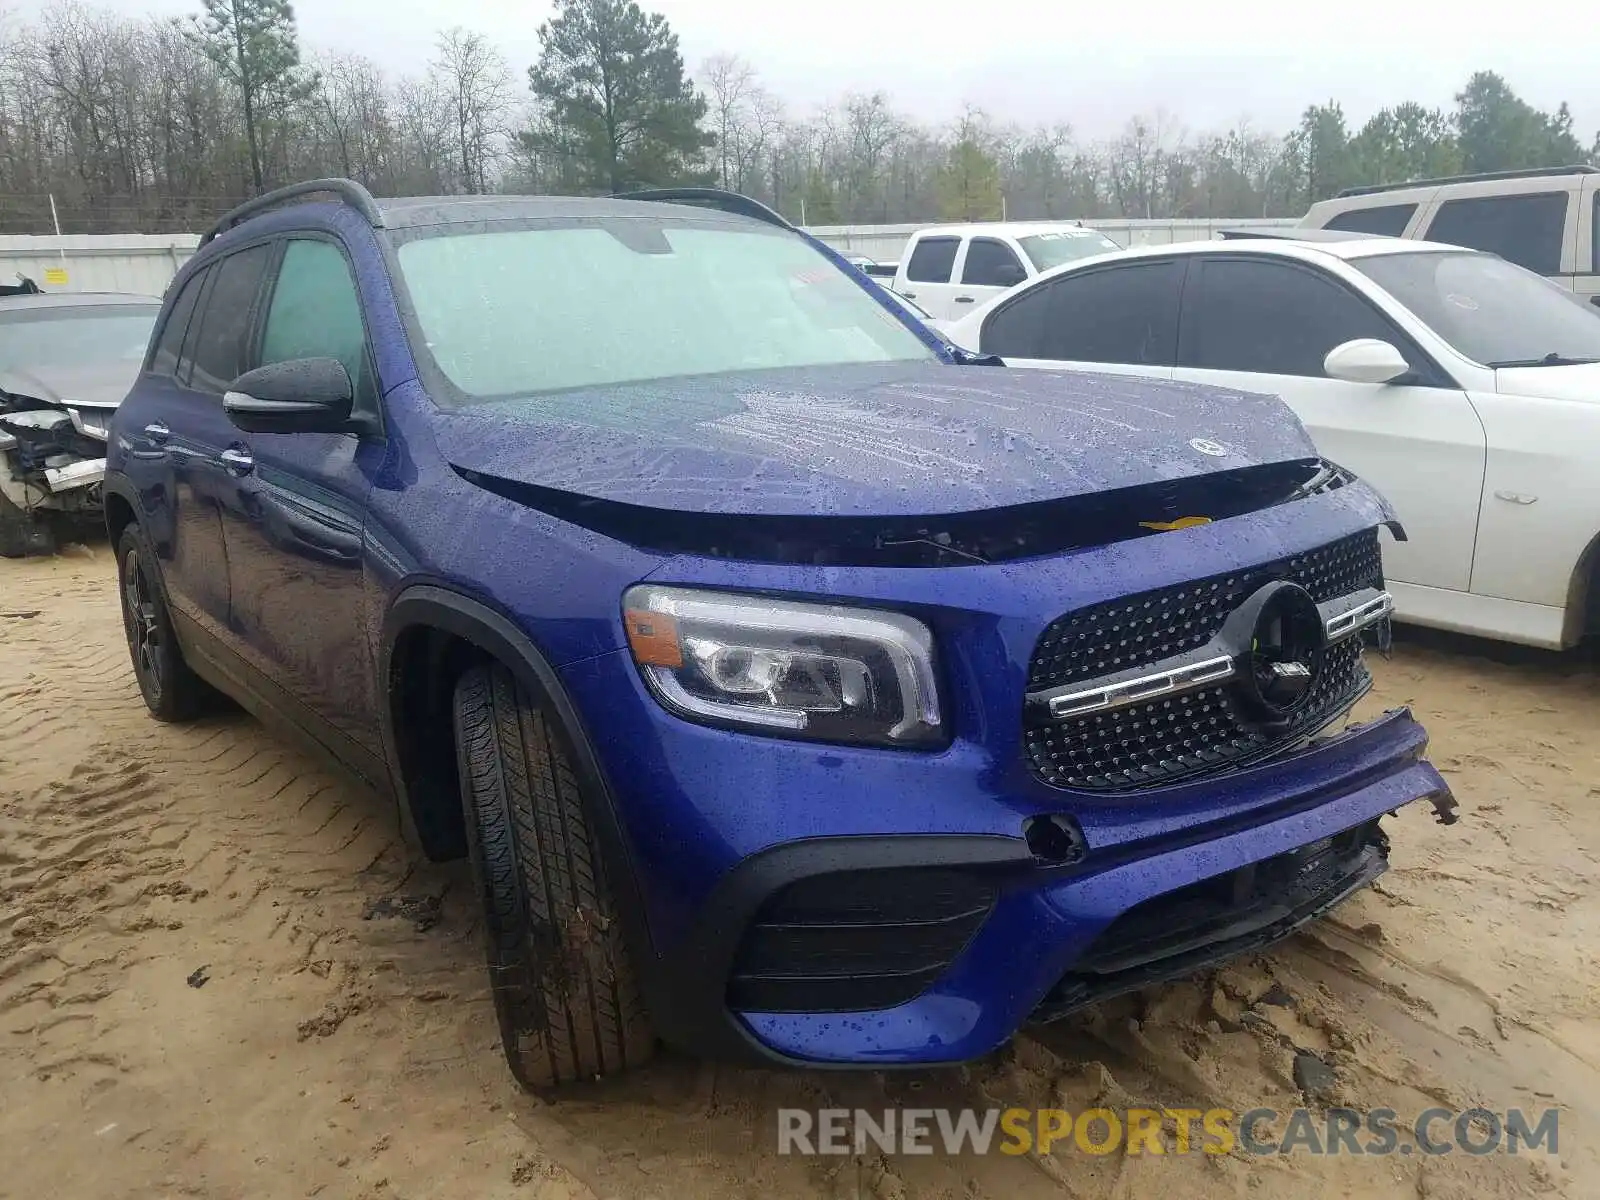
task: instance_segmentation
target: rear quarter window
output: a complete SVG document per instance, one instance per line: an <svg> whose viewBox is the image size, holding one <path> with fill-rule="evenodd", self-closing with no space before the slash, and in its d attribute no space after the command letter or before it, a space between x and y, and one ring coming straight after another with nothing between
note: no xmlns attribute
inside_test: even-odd
<svg viewBox="0 0 1600 1200"><path fill-rule="evenodd" d="M1567 192L1464 198L1444 201L1433 216L1425 236L1429 240L1490 252L1542 275L1559 275L1568 206Z"/></svg>
<svg viewBox="0 0 1600 1200"><path fill-rule="evenodd" d="M1408 203L1354 208L1336 214L1325 223L1324 228L1383 236L1401 237L1417 209L1417 203Z"/></svg>

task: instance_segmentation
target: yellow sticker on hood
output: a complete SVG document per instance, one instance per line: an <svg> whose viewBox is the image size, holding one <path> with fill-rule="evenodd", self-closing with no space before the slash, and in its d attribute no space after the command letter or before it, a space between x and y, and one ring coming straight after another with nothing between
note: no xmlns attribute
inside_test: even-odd
<svg viewBox="0 0 1600 1200"><path fill-rule="evenodd" d="M1186 516L1167 522L1153 521L1139 522L1140 527L1156 531L1173 531L1198 526L1210 524L1213 519L1203 516Z"/></svg>

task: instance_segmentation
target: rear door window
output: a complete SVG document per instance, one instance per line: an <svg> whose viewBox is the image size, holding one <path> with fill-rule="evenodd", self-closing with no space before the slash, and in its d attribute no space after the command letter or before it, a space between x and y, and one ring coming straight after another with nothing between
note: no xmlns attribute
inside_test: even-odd
<svg viewBox="0 0 1600 1200"><path fill-rule="evenodd" d="M1490 252L1545 276L1559 274L1568 206L1567 192L1555 192L1456 199L1441 203L1425 234L1426 239Z"/></svg>
<svg viewBox="0 0 1600 1200"><path fill-rule="evenodd" d="M271 256L269 245L259 245L231 254L213 267L214 281L206 296L197 337L190 339L193 344L186 347L186 357L193 358L190 385L194 389L220 394L250 366L249 337L257 296Z"/></svg>
<svg viewBox="0 0 1600 1200"><path fill-rule="evenodd" d="M907 264L907 279L914 282L931 283L946 283L950 281L960 239L952 236L924 238L918 241Z"/></svg>
<svg viewBox="0 0 1600 1200"><path fill-rule="evenodd" d="M1003 242L992 238L974 238L969 242L962 272L962 284L981 286L1011 287L1027 278L1026 271L1011 248Z"/></svg>
<svg viewBox="0 0 1600 1200"><path fill-rule="evenodd" d="M1056 360L1167 367L1175 364L1179 306L1185 265L1175 260L1155 260L1116 266L1058 278L1045 287L1054 294L1041 339L1042 350L1038 357Z"/></svg>
<svg viewBox="0 0 1600 1200"><path fill-rule="evenodd" d="M1355 208L1336 214L1325 224L1324 228L1383 236L1399 237L1403 234L1417 208L1415 203Z"/></svg>
<svg viewBox="0 0 1600 1200"><path fill-rule="evenodd" d="M176 373L180 352L209 269L203 269L190 277L173 305L151 358L150 372L170 376Z"/></svg>

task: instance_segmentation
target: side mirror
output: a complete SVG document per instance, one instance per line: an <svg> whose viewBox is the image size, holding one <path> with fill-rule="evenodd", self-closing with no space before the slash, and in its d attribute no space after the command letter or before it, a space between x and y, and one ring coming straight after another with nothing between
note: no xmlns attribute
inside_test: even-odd
<svg viewBox="0 0 1600 1200"><path fill-rule="evenodd" d="M996 268L996 276L1001 286L1008 287L1016 286L1027 279L1026 271L1019 264L1007 263Z"/></svg>
<svg viewBox="0 0 1600 1200"><path fill-rule="evenodd" d="M1388 342L1376 339L1356 339L1340 344L1329 351L1324 360L1324 371L1329 378L1350 382L1376 385L1391 383L1410 373L1412 368L1397 348Z"/></svg>
<svg viewBox="0 0 1600 1200"><path fill-rule="evenodd" d="M239 376L224 394L224 410L234 425L247 432L270 433L320 432L332 433L349 432L354 388L343 363L331 358L310 358L266 365Z"/></svg>

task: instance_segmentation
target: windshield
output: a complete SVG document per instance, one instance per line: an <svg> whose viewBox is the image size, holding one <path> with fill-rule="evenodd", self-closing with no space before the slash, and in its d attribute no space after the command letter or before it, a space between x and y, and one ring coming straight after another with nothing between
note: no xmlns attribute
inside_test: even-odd
<svg viewBox="0 0 1600 1200"><path fill-rule="evenodd" d="M0 314L0 369L24 370L46 366L90 366L120 362L141 363L160 305L91 306L38 309Z"/></svg>
<svg viewBox="0 0 1600 1200"><path fill-rule="evenodd" d="M1067 262L1097 254L1120 250L1120 245L1102 233L1092 229L1076 228L1018 237L1018 242L1039 272Z"/></svg>
<svg viewBox="0 0 1600 1200"><path fill-rule="evenodd" d="M443 375L470 401L580 387L761 369L935 359L934 351L854 280L800 238L785 232L629 217L568 226L546 225L508 230L432 231L399 247L398 258L424 340Z"/></svg>
<svg viewBox="0 0 1600 1200"><path fill-rule="evenodd" d="M1392 294L1456 350L1471 360L1491 367L1600 360L1600 313L1548 280L1494 256L1481 253L1416 252L1379 255L1354 260L1351 264Z"/></svg>

